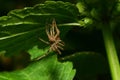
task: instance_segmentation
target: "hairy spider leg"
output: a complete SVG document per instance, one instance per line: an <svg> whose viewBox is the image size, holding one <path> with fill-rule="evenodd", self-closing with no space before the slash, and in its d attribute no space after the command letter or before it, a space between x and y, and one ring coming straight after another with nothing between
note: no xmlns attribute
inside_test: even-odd
<svg viewBox="0 0 120 80"><path fill-rule="evenodd" d="M57 43L55 43L51 46L51 50L58 52L60 54L61 54L60 50L58 48Z"/></svg>
<svg viewBox="0 0 120 80"><path fill-rule="evenodd" d="M46 28L46 33L48 37L49 41L52 40L51 37L50 32L49 34L50 30L48 26Z"/></svg>
<svg viewBox="0 0 120 80"><path fill-rule="evenodd" d="M41 38L38 39L44 43L49 45L49 42L46 41Z"/></svg>
<svg viewBox="0 0 120 80"><path fill-rule="evenodd" d="M48 33L49 31L50 36L53 37L54 37L55 33L54 26L53 24L48 27L50 27Z"/></svg>
<svg viewBox="0 0 120 80"><path fill-rule="evenodd" d="M52 23L52 25L53 23L56 31L56 35L54 37L55 39L59 37L60 33L59 29L57 27L55 19L54 19Z"/></svg>
<svg viewBox="0 0 120 80"><path fill-rule="evenodd" d="M62 50L64 50L61 46L57 45L58 48Z"/></svg>

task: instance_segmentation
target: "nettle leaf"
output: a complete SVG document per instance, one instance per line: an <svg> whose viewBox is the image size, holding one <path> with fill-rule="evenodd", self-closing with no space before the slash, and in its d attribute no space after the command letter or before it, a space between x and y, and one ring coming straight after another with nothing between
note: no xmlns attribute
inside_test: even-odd
<svg viewBox="0 0 120 80"><path fill-rule="evenodd" d="M36 6L32 7L27 7L23 9L14 10L10 12L9 12L7 16L0 17L0 51L5 51L9 54L6 55L11 55L20 51L29 49L33 47L34 45L38 45L42 48L46 46L44 43L39 40L39 37L44 39L47 40L47 36L45 32L45 27L47 24L51 24L53 19L55 19L57 23L59 30L60 28L62 38L64 38L65 35L71 27L67 27L69 26L73 26L77 25L78 27L77 19L79 14L78 10L75 5L72 4L68 2L56 1L48 1L43 4L37 4Z"/></svg>
<svg viewBox="0 0 120 80"><path fill-rule="evenodd" d="M72 65L71 62L67 62L61 63L57 61L57 57L55 56L50 56L48 57L47 57L39 61L34 62L29 65L29 66L22 70L10 72L1 72L0 75L0 80L73 80L73 78L75 74L75 70L74 70Z"/></svg>

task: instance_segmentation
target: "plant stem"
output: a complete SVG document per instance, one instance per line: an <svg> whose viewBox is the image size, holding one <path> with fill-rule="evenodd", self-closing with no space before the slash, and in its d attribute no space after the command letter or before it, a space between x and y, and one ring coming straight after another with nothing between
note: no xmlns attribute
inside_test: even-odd
<svg viewBox="0 0 120 80"><path fill-rule="evenodd" d="M107 25L103 25L103 31L102 29L104 40L105 46L107 54L109 64L111 72L112 80L120 80L120 67L119 60L117 54L117 53L114 42L112 32L110 27L107 23Z"/></svg>

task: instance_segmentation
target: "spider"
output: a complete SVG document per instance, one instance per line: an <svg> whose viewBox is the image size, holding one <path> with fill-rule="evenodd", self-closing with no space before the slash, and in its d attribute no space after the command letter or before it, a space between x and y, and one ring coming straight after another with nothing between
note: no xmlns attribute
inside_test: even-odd
<svg viewBox="0 0 120 80"><path fill-rule="evenodd" d="M37 59L41 59L41 58L46 56L46 54L47 56L49 52L54 51L58 53L59 54L61 54L61 51L59 50L63 50L64 43L60 38L60 32L58 28L57 27L55 19L53 19L52 24L48 25L46 28L46 33L48 37L49 41L49 42L44 40L40 38L39 39L43 42L49 45L50 45L50 47L47 53L41 57Z"/></svg>

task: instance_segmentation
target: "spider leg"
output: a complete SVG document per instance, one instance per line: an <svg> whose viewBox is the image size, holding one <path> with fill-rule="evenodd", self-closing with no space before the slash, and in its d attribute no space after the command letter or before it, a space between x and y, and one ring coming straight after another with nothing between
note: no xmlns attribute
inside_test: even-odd
<svg viewBox="0 0 120 80"><path fill-rule="evenodd" d="M54 36L55 36L56 32L55 30L56 28L55 29L56 25L57 27L55 19L53 19L52 24Z"/></svg>
<svg viewBox="0 0 120 80"><path fill-rule="evenodd" d="M62 50L64 50L61 46L57 45L58 48Z"/></svg>
<svg viewBox="0 0 120 80"><path fill-rule="evenodd" d="M55 36L55 32L56 34L55 29L55 24L53 19L51 27L51 31L52 35L50 36Z"/></svg>
<svg viewBox="0 0 120 80"><path fill-rule="evenodd" d="M58 49L58 45L57 44L53 44L52 49L54 51L59 52L57 53L61 54L60 50Z"/></svg>
<svg viewBox="0 0 120 80"><path fill-rule="evenodd" d="M54 27L55 29L56 35L54 35L54 38L57 38L59 36L60 32L58 28L57 27L55 19L54 19L52 23L53 25L54 23Z"/></svg>
<svg viewBox="0 0 120 80"><path fill-rule="evenodd" d="M57 48L56 47L56 51L59 53L57 54L61 54L60 50Z"/></svg>
<svg viewBox="0 0 120 80"><path fill-rule="evenodd" d="M49 54L49 49L45 54L34 59L35 60L39 60L45 57Z"/></svg>
<svg viewBox="0 0 120 80"><path fill-rule="evenodd" d="M64 44L60 39L59 42L57 44L61 46L64 46Z"/></svg>
<svg viewBox="0 0 120 80"><path fill-rule="evenodd" d="M47 44L48 44L50 43L46 41L41 38L39 38L39 40Z"/></svg>
<svg viewBox="0 0 120 80"><path fill-rule="evenodd" d="M55 49L53 45L51 48L50 46L50 52L53 51L55 51Z"/></svg>
<svg viewBox="0 0 120 80"><path fill-rule="evenodd" d="M59 44L57 45L64 46L64 44L62 43L57 43Z"/></svg>
<svg viewBox="0 0 120 80"><path fill-rule="evenodd" d="M48 26L46 26L46 33L48 37L50 35L49 32Z"/></svg>
<svg viewBox="0 0 120 80"><path fill-rule="evenodd" d="M50 27L50 31L49 32L51 36L54 36L55 34L54 29L54 25L53 24L48 27Z"/></svg>
<svg viewBox="0 0 120 80"><path fill-rule="evenodd" d="M59 51L58 46L54 45L52 45L49 50L50 52L53 51L57 52L57 53L61 54L60 49Z"/></svg>
<svg viewBox="0 0 120 80"><path fill-rule="evenodd" d="M49 30L50 35L54 40L56 38L55 35L57 33L55 29L57 28L55 28L56 24L55 20L53 18L52 25L49 25L50 29Z"/></svg>
<svg viewBox="0 0 120 80"><path fill-rule="evenodd" d="M49 40L51 40L51 35L49 27L47 25L46 29L46 33L48 37Z"/></svg>
<svg viewBox="0 0 120 80"><path fill-rule="evenodd" d="M49 32L50 36L54 37L55 35L55 27L56 25L55 20L53 20L51 25L49 25L49 30L46 30Z"/></svg>

